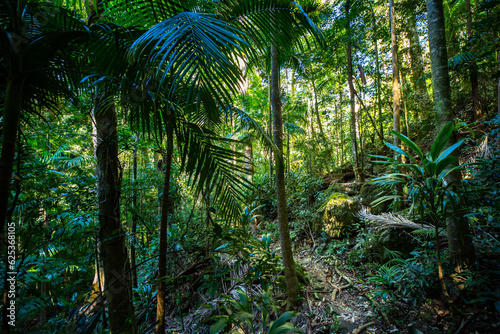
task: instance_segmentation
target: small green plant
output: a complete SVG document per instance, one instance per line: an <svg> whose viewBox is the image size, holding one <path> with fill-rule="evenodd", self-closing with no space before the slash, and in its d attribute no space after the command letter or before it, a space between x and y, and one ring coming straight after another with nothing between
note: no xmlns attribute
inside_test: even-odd
<svg viewBox="0 0 500 334"><path fill-rule="evenodd" d="M271 312L276 313L279 308L272 297L272 289L270 288L264 291L261 296L250 296L240 287L236 288L238 299L230 295L223 296L223 300L218 307L222 311L221 315L212 318L217 321L210 327L210 334L223 333L238 333L232 329L236 327L242 330L246 333L278 334L291 333L303 333L292 324L289 320L293 317L294 312L285 312L275 320L269 322ZM255 311L260 312L260 325L256 318ZM213 309L213 305L204 305L208 308ZM258 331L259 326L262 330Z"/></svg>
<svg viewBox="0 0 500 334"><path fill-rule="evenodd" d="M460 209L460 194L454 190L456 185L447 180L447 176L461 168L457 163L457 158L451 155L463 142L462 140L446 148L455 126L450 122L444 126L433 142L429 153L425 156L417 144L402 134L394 131L393 132L411 151L407 152L396 146L386 142L387 146L397 153L407 158L409 162L405 163L391 157L371 155L378 160L372 162L388 165L392 167L395 172L386 174L373 180L373 183L383 186L401 185L408 189L408 199L411 204L410 211L418 208L423 223L426 214L430 215L435 231L435 237L437 257L438 272L443 292L446 293L440 251L439 226ZM385 201L395 196L381 197L377 202Z"/></svg>

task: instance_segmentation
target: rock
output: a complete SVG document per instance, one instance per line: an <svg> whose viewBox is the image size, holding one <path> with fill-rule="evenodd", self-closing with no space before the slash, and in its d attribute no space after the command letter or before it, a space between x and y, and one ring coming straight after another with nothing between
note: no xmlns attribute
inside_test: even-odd
<svg viewBox="0 0 500 334"><path fill-rule="evenodd" d="M346 235L353 224L360 220L355 215L360 209L358 204L354 199L343 193L334 192L323 203L316 213L313 224L314 231L319 234L323 231L329 238L338 238Z"/></svg>
<svg viewBox="0 0 500 334"><path fill-rule="evenodd" d="M370 212L374 214L379 214L383 212L387 212L388 209L391 202L390 201L386 201L376 206L372 206L372 202L379 198L383 196L382 192L379 185L377 185L367 182L361 188L359 195L360 201L363 206L367 207Z"/></svg>

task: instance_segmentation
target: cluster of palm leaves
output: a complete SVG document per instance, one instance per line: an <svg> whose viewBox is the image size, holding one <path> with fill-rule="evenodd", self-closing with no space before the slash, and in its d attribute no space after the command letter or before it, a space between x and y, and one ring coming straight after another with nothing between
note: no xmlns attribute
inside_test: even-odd
<svg viewBox="0 0 500 334"><path fill-rule="evenodd" d="M234 174L234 163L228 164L228 160L242 161L241 156L226 147L235 147L217 135L219 128L225 118L243 116L243 121L248 120L245 114L232 106L233 96L238 93L243 74L242 64L268 50L270 41L275 40L283 48L291 47L290 41L296 41L307 27L315 27L304 12L311 4L301 7L296 3L280 0L242 1L114 1L98 3L95 16L87 19L59 5L72 6L80 11L86 7L78 2L47 2L5 0L0 5L0 23L2 30L0 37L0 98L6 102L0 111L4 114L3 128L17 128L15 121L10 124L8 114L17 115L26 122L43 109L59 110L61 101L75 101L80 92L106 91L107 99L122 102L122 110L128 114L130 123L161 139L173 135L184 160L184 168L199 185L212 186L215 190L212 194L225 206L224 212L234 218L239 210L233 205L242 198L246 183L240 175L246 173L242 167ZM12 97L20 97L22 104L8 103ZM19 79L18 86L9 85L9 78ZM8 165L10 159L2 154L2 161Z"/></svg>

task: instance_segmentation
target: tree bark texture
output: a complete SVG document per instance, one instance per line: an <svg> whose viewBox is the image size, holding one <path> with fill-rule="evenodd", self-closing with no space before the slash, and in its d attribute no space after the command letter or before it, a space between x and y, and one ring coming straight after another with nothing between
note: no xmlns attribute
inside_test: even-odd
<svg viewBox="0 0 500 334"><path fill-rule="evenodd" d="M447 123L455 121L451 103L450 80L448 70L448 60L446 44L445 25L442 0L427 0L428 24L430 50L434 99L436 112L438 117L439 124L438 131ZM450 258L452 263L456 269L460 270L464 268L472 268L475 262L475 253L468 222L466 217L459 215L451 219L447 223L447 234ZM462 176L458 173L451 173L446 182L458 182ZM452 136L452 143L457 141L455 136Z"/></svg>
<svg viewBox="0 0 500 334"><path fill-rule="evenodd" d="M160 224L159 228L160 232L159 252L158 273L157 311L157 319L158 323L156 329L156 333L161 334L165 333L165 319L166 287L165 280L167 273L167 235L168 227L170 198L169 197L171 171L173 152L173 134L171 131L167 136L167 146L165 164L165 177L162 201L162 206Z"/></svg>
<svg viewBox="0 0 500 334"><path fill-rule="evenodd" d="M95 100L96 105L93 113L96 130L96 139L95 153L97 161L96 171L97 179L98 213L100 226L99 235L101 243L101 254L105 279L105 294L107 301L111 333L136 333L130 276L130 266L125 245L125 238L120 219L120 198L121 176L119 172L117 124L115 105L104 96Z"/></svg>
<svg viewBox="0 0 500 334"><path fill-rule="evenodd" d="M279 61L279 53L275 46L271 46L271 78L270 82L271 90L271 102L273 114L273 134L274 140L280 155L275 157L276 169L276 190L279 228L280 236L281 248L285 273L285 281L288 295L287 300L287 308L292 309L298 306L298 300L299 288L293 255L288 220L285 186L283 152L283 135L282 112L280 95L279 70L280 72Z"/></svg>

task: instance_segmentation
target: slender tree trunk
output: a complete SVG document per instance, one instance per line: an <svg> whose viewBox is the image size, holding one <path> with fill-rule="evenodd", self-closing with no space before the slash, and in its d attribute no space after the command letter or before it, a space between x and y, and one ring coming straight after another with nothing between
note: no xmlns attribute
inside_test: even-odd
<svg viewBox="0 0 500 334"><path fill-rule="evenodd" d="M390 11L391 33L391 39L392 61L392 72L393 78L392 82L393 102L393 130L397 132L401 132L400 125L400 84L399 80L398 57L398 45L397 41L395 23L395 19L394 0L390 0ZM398 147L400 146L400 139L394 135L393 138L393 144Z"/></svg>
<svg viewBox="0 0 500 334"><path fill-rule="evenodd" d="M339 91L339 98L340 102L339 109L339 117L340 137L340 151L341 149L340 156L340 167L342 167L344 159L344 139L343 118L343 99L342 88L340 88Z"/></svg>
<svg viewBox="0 0 500 334"><path fill-rule="evenodd" d="M101 254L105 279L105 292L108 308L111 333L136 333L129 268L130 270L125 243L125 238L120 219L120 198L121 176L119 172L117 122L114 102L109 104L109 97L101 96L96 101L93 115L95 122L96 138L95 153L97 160L96 172L97 178L98 211L100 227L99 235L101 242Z"/></svg>
<svg viewBox="0 0 500 334"><path fill-rule="evenodd" d="M380 134L381 144L384 145L384 132L382 116L381 93L381 80L380 65L378 43L378 30L376 22L375 14L371 6L372 12L372 21L373 37L373 41L375 48L376 76L375 74L376 86L376 101L377 105L378 115L377 119L380 125Z"/></svg>
<svg viewBox="0 0 500 334"><path fill-rule="evenodd" d="M448 70L448 60L446 44L445 25L442 0L427 0L428 25L433 87L433 92L435 104L435 109L438 115L439 130L447 123L455 119L451 105L450 80ZM450 260L457 270L465 268L472 268L475 262L475 253L469 229L467 218L459 215L447 222L447 231ZM446 181L450 183L459 181L461 177L460 173L452 173ZM452 136L452 142L456 142L455 136Z"/></svg>
<svg viewBox="0 0 500 334"><path fill-rule="evenodd" d="M272 112L271 95L271 89L272 91L271 82L271 78L269 75L268 102L269 100L268 121L268 133L270 137L272 136L272 132L273 116ZM269 151L268 170L268 174L270 185L271 187L272 185L273 165L273 154L272 150Z"/></svg>
<svg viewBox="0 0 500 334"><path fill-rule="evenodd" d="M356 181L361 181L361 177L359 167L358 145L357 134L357 119L355 101L355 90L353 80L352 55L352 51L350 31L350 21L349 17L350 7L350 0L347 0L345 4L345 9L347 20L346 19L347 24L346 28L347 32L347 60L348 82L350 94L350 122L351 144L352 151L353 157L353 167Z"/></svg>
<svg viewBox="0 0 500 334"><path fill-rule="evenodd" d="M397 40L395 22L396 22L395 15L394 0L390 0L390 15L391 37L392 63L392 74L393 78L392 82L393 102L393 130L399 133L401 132L400 119L400 83L399 79L398 56L398 42ZM401 198L403 194L403 189L401 184L397 184L396 189L397 195ZM393 144L397 147L401 147L401 141L395 134L393 137ZM395 158L401 161L401 156L397 153L395 153Z"/></svg>
<svg viewBox="0 0 500 334"><path fill-rule="evenodd" d="M283 153L283 135L282 112L280 95L279 70L280 72L279 61L279 53L275 46L271 46L271 79L270 83L271 89L271 102L273 114L273 134L274 140L280 154L275 158L276 168L276 191L281 248L285 275L285 281L288 295L287 302L287 308L292 309L298 306L298 300L299 288L293 255L290 235L289 230L287 209L284 172Z"/></svg>
<svg viewBox="0 0 500 334"><path fill-rule="evenodd" d="M423 111L427 110L430 102L430 97L426 86L426 82L424 78L424 67L422 57L422 50L417 29L417 21L415 12L413 10L408 18L407 24L403 25L406 29L406 33L410 43L409 53L410 57L410 64L412 75L411 77L413 86L417 93L417 106L419 107L419 111Z"/></svg>
<svg viewBox="0 0 500 334"><path fill-rule="evenodd" d="M167 145L165 167L165 177L162 201L162 206L160 224L159 228L160 232L159 252L158 273L157 311L157 319L158 323L156 329L157 334L165 334L165 319L166 287L165 280L167 273L167 234L169 222L169 196L172 160L173 154L173 134L171 131L167 136Z"/></svg>
<svg viewBox="0 0 500 334"><path fill-rule="evenodd" d="M473 61L469 70L470 75L471 89L471 95L473 102L473 119L478 120L482 117L482 113L479 104L480 99L478 79L478 70L477 65L475 61ZM470 3L470 0L465 0L467 21L467 33L469 41L473 39L472 22L472 15Z"/></svg>
<svg viewBox="0 0 500 334"><path fill-rule="evenodd" d="M133 151L132 174L132 178L134 186L133 188L132 205L133 209L132 218L131 235L132 233L132 242L130 247L131 259L131 267L132 287L137 289L138 285L136 262L136 255L137 233L137 212L138 208L137 205L137 171L138 167L137 160L138 146L139 136L137 133L135 136Z"/></svg>

